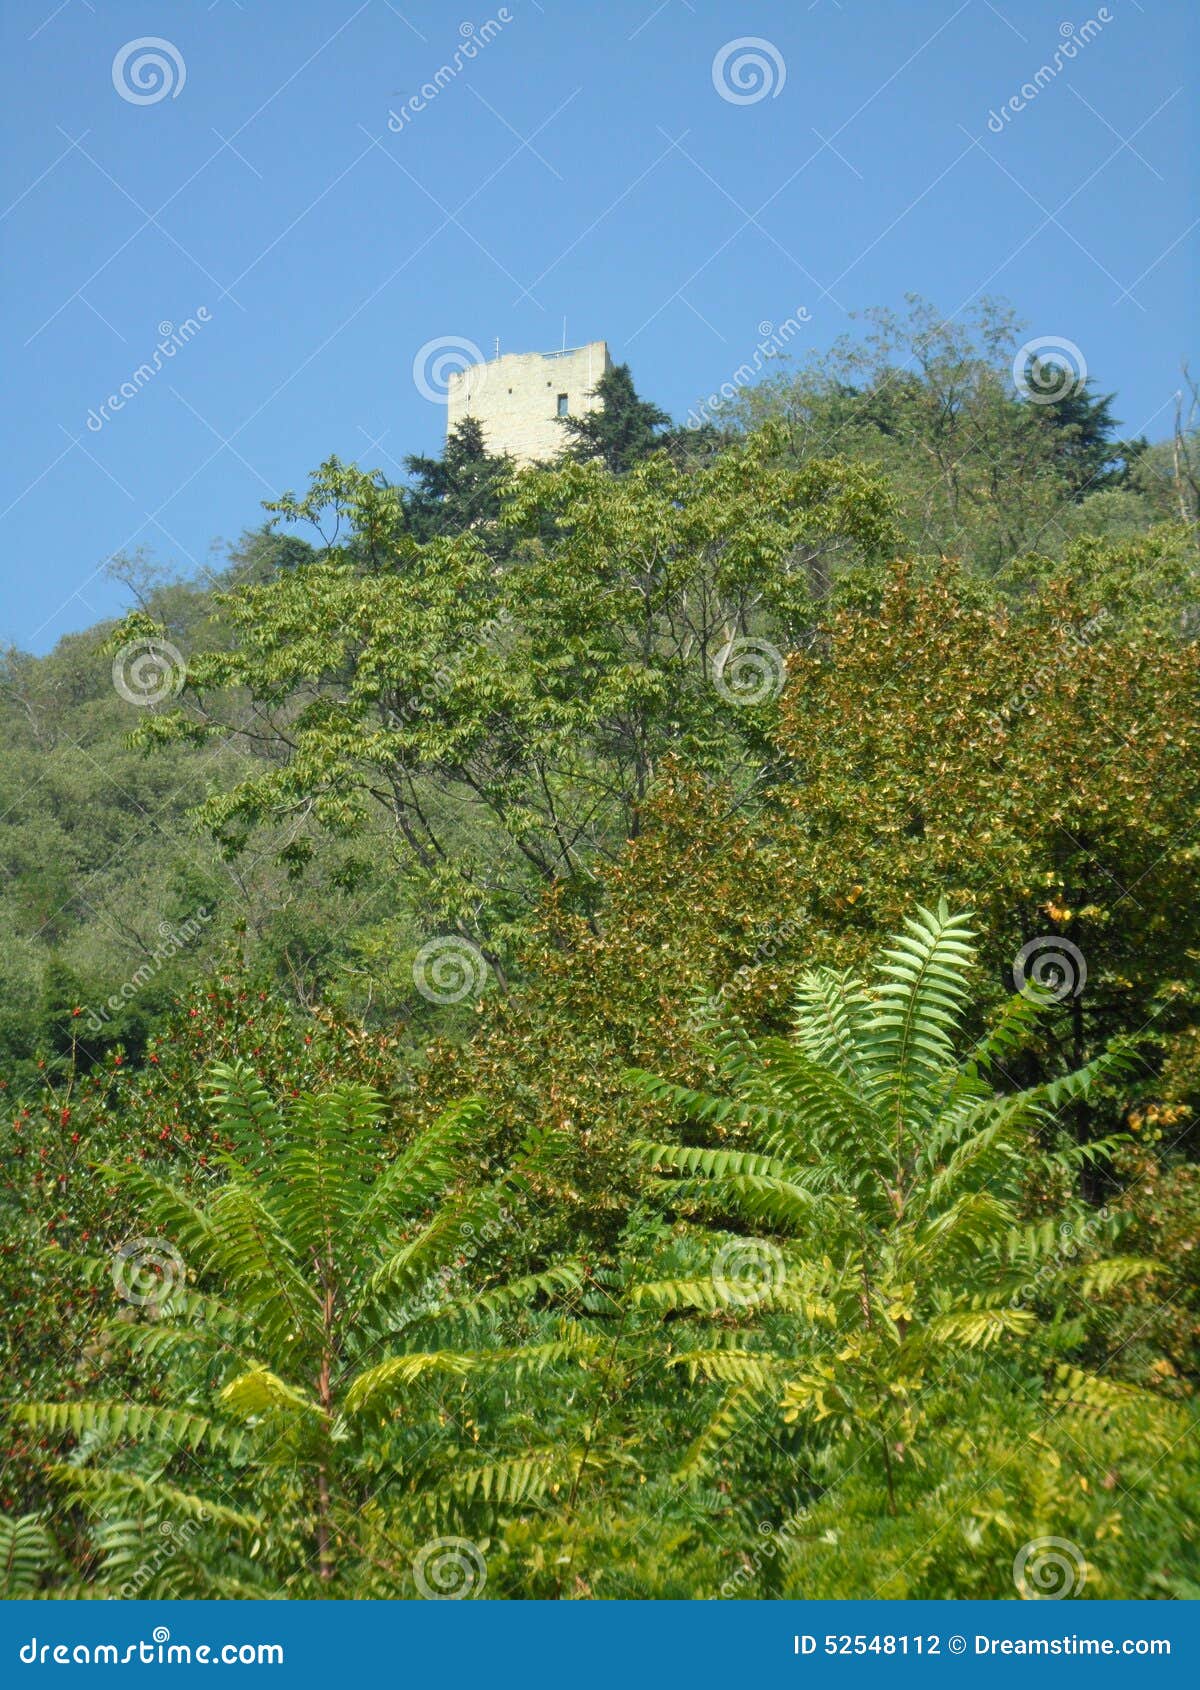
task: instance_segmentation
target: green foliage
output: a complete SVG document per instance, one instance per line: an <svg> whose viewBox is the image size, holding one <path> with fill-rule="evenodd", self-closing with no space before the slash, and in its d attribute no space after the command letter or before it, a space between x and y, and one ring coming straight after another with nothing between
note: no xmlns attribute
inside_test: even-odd
<svg viewBox="0 0 1200 1690"><path fill-rule="evenodd" d="M775 470L769 433L692 472L656 456L616 479L592 464L522 477L504 507L501 526L524 543L499 576L480 530L449 539L386 542L398 523L395 491L330 461L304 499L280 503L290 517L350 516L367 539L373 566L364 570L356 553L332 546L320 560L221 599L236 636L233 648L203 655L189 670L188 708L144 720L136 736L144 746L223 740L233 729L222 702L248 694L274 754L204 805L200 814L232 857L266 829L284 832L281 860L298 874L330 833L389 864L414 922L475 944L504 984L516 939L548 884L566 886L582 909L595 897L595 866L634 832L657 766L673 745L712 767L760 750L759 717L714 685L714 668L730 642L760 631L786 648L812 623L814 594L840 565L878 560L894 540L888 496L870 477L837 460Z"/></svg>
<svg viewBox="0 0 1200 1690"><path fill-rule="evenodd" d="M785 425L788 456L801 460L837 451L885 472L896 492L907 544L918 553L958 556L987 576L1034 548L1058 554L1078 527L1078 512L1097 500L1091 519L1101 532L1143 530L1156 520L1177 518L1181 513L1143 495L1139 467L1147 442L1121 442L1108 396L1097 396L1071 372L1028 359L1018 385L1012 371L1022 332L1011 311L993 299L945 321L930 303L910 295L907 311L869 310L865 335L840 339L826 358L813 360L797 372L785 371L745 393L733 411L749 427L776 418ZM1110 501L1118 490L1125 496L1115 508Z"/></svg>
<svg viewBox="0 0 1200 1690"><path fill-rule="evenodd" d="M989 1036L961 1059L954 1050L966 1007L971 934L963 917L950 915L944 903L935 912L919 911L885 953L872 986L828 969L800 977L791 1038L751 1045L741 1033L719 1037L713 1052L724 1091L705 1093L641 1074L647 1095L729 1141L711 1149L649 1143L639 1153L648 1166L680 1177L659 1181L663 1197L684 1214L732 1215L762 1230L718 1250L708 1279L639 1286L637 1302L721 1316L754 1304L801 1317L785 1351L677 1353L675 1363L732 1386L712 1424L685 1458L683 1473L700 1478L743 1416L781 1400L786 1420L809 1423L851 1445L873 1441L882 1455L890 1510L896 1510L892 1449L897 1442L916 1452L931 1372L950 1354L1030 1339L1037 1324L1028 1285L1057 1241L1054 1228L1022 1222L1020 1209L1036 1133L1052 1143L1056 1113L1091 1090L1116 1059L1104 1056L1062 1080L996 1097L992 1071L1028 1024L1028 1000L1018 997ZM1145 1277L1148 1264L1110 1259L1079 1285L1080 1295L1101 1295L1123 1277ZM1075 1169L1080 1152L1045 1148L1039 1154Z"/></svg>
<svg viewBox="0 0 1200 1690"><path fill-rule="evenodd" d="M407 532L420 543L478 528L491 555L502 558L509 549L497 521L501 514L504 489L515 467L510 458L488 454L480 423L467 416L449 433L441 459L413 455L406 458L404 465L414 480L404 493L404 513Z"/></svg>
<svg viewBox="0 0 1200 1690"><path fill-rule="evenodd" d="M1181 406L1173 441L1121 441L1110 397L1012 363L1020 331L997 306L960 329L917 303L907 320L876 313L868 340L759 388L717 426L671 431L622 366L603 380L598 411L569 421L557 464L518 474L468 421L399 485L330 457L204 585L166 580L140 555L115 565L138 608L120 625L0 662L0 1096L0 1358L10 1389L0 1448L0 1587L6 1595L422 1597L446 1537L500 1598L1016 1597L1037 1539L1069 1540L1083 1596L1188 1596L1199 1588L1194 1418L1199 1315L1195 1125L1200 1088L1195 420ZM181 695L131 703L112 679L133 645L187 666ZM729 674L747 648L766 683L746 697Z"/></svg>
<svg viewBox="0 0 1200 1690"><path fill-rule="evenodd" d="M913 917L868 982L826 968L801 977L790 1038L753 1041L710 1011L698 1016L713 1088L635 1076L652 1109L695 1124L707 1142L644 1143L634 1153L670 1223L634 1207L606 1265L534 1253L546 1199L561 1178L561 1135L530 1143L508 1173L488 1167L479 1106L464 1103L389 1144L381 1095L354 1080L278 1098L247 1064L217 1065L210 1083L217 1151L172 1173L133 1159L98 1170L137 1228L133 1255L75 1264L81 1281L129 1303L92 1331L97 1389L14 1407L13 1427L43 1440L52 1492L72 1503L60 1547L22 1538L21 1577L48 1578L63 1553L95 1594L408 1594L424 1548L440 1535L470 1532L496 1595L779 1595L806 1579L863 1595L864 1565L885 1593L1005 1594L1012 1554L1050 1520L1094 1533L1099 1595L1187 1577L1186 1482L1174 1452L1188 1425L1182 1410L1084 1365L1091 1308L1159 1274L1155 1259L1110 1253L1117 1226L1097 1226L1078 1199L1031 1219L1028 1190L1113 1150L1065 1141L1054 1116L1120 1069L1115 1056L1023 1091L994 1085L1035 1030L1041 1006L1017 997L964 1057L957 1054L972 953L966 921L941 908ZM1098 1496L1035 1478L1026 1450L1059 1471L1086 1438L1093 1460L1166 1464L1154 1484L1126 1483L1122 1514ZM1012 1430L987 1418L1016 1379L1024 1441L1003 1456L1018 1470L979 1502L959 1463ZM951 1573L918 1552L913 1523L954 1526L965 1513L967 1551L954 1536ZM1174 1512L1152 1560L1117 1548L1122 1516L1140 1544L1164 1494ZM1066 1215L1088 1244L1065 1247Z"/></svg>
<svg viewBox="0 0 1200 1690"><path fill-rule="evenodd" d="M0 1597L7 1600L32 1596L37 1590L41 1577L52 1562L52 1547L49 1534L45 1526L36 1516L28 1515L17 1518L0 1515Z"/></svg>
<svg viewBox="0 0 1200 1690"><path fill-rule="evenodd" d="M1047 1538L1058 1540L1064 1559L1050 1588L1082 1598L1155 1598L1179 1591L1196 1574L1198 1547L1193 1514L1197 1492L1195 1465L1183 1447L1194 1433L1185 1416L1166 1415L1152 1403L1101 1423L1062 1410L1049 1417L1024 1380L1001 1369L955 1368L953 1392L942 1392L931 1405L932 1435L925 1440L920 1483L904 1485L904 1506L895 1517L878 1511L871 1474L854 1469L801 1519L780 1547L779 1595L810 1599L855 1596L895 1599L1012 1599L1021 1590L1017 1570L1022 1550ZM758 1594L761 1571L737 1593ZM908 1466L908 1451L901 1449L900 1472Z"/></svg>
<svg viewBox="0 0 1200 1690"><path fill-rule="evenodd" d="M657 433L669 423L669 417L659 406L638 397L627 363L606 370L597 382L594 393L601 403L595 411L564 420L564 432L570 442L566 448L570 456L581 462L598 462L612 474L623 474L652 453L658 444Z"/></svg>
<svg viewBox="0 0 1200 1690"><path fill-rule="evenodd" d="M158 1243L134 1248L134 1268L113 1270L114 1285L143 1315L131 1321L126 1310L103 1327L102 1345L144 1372L149 1398L18 1404L14 1421L55 1440L70 1434L77 1451L55 1469L59 1483L107 1521L114 1512L150 1526L181 1515L204 1525L189 1555L229 1554L243 1581L316 1580L319 1587L354 1578L363 1550L357 1520L367 1503L425 1518L441 1491L495 1501L531 1493L531 1471L480 1469L465 1486L453 1474L455 1455L436 1434L437 1409L481 1373L505 1372L515 1380L572 1366L581 1340L548 1324L537 1342L502 1343L507 1312L578 1290L579 1269L563 1263L522 1279L475 1283L460 1265L514 1223L505 1203L520 1204L519 1181L510 1178L471 1188L459 1176L477 1131L478 1110L464 1105L436 1121L388 1163L382 1157L380 1097L359 1084L294 1097L282 1108L249 1068L217 1067L211 1085L224 1150L211 1177L180 1182L126 1164L101 1171L129 1200Z"/></svg>

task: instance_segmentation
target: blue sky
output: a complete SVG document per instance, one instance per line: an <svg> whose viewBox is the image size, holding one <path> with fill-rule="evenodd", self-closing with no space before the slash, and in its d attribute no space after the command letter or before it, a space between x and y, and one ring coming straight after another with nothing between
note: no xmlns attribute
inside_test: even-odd
<svg viewBox="0 0 1200 1690"><path fill-rule="evenodd" d="M213 563L213 546L260 520L260 500L292 487L331 452L395 475L404 453L439 448L445 414L414 379L414 358L433 341L535 351L597 337L632 365L640 389L679 417L755 352L761 326L808 312L796 351L820 350L853 325L849 313L919 292L950 314L986 292L1008 298L1034 335L1073 340L1130 431L1168 433L1180 362L1193 347L1198 241L1189 90L1196 42L1190 0L1115 0L1054 7L1031 0L666 0L448 5L412 0L5 0L4 127L9 170L2 222L6 369L0 640L35 650L122 607L123 591L100 572L112 553L142 549L185 574ZM113 415L98 409L190 318L185 344ZM1066 40L1088 36L1018 110L1005 108Z"/></svg>

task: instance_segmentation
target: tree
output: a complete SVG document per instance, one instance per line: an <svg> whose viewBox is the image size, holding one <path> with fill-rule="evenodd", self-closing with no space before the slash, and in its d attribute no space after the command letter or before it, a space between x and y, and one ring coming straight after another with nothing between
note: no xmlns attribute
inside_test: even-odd
<svg viewBox="0 0 1200 1690"><path fill-rule="evenodd" d="M1176 394L1174 427L1171 440L1155 444L1142 453L1133 469L1133 479L1158 520L1184 524L1190 531L1195 545L1200 526L1200 388L1185 363L1182 368L1183 386Z"/></svg>
<svg viewBox="0 0 1200 1690"><path fill-rule="evenodd" d="M658 1183L661 1198L683 1215L732 1216L759 1229L751 1236L735 1233L720 1246L706 1278L643 1283L632 1292L636 1304L719 1317L714 1337L700 1348L673 1346L671 1365L732 1387L710 1425L687 1453L681 1472L692 1479L705 1472L743 1418L780 1403L784 1416L856 1451L873 1445L885 1476L889 1511L898 1509L894 1451L919 1446L925 1399L937 1369L957 1352L1030 1341L1037 1325L1034 1297L1066 1282L1082 1297L1155 1273L1152 1260L1113 1257L1063 1269L1058 1216L1039 1224L1022 1220L1023 1202L1036 1164L1070 1170L1101 1149L1066 1148L1055 1120L1065 1105L1089 1092L1115 1060L1106 1055L1055 1082L997 1096L994 1087L1038 1010L1028 997L1013 998L989 1035L962 1057L956 1053L973 954L967 920L941 904L935 912L920 909L884 951L871 983L828 969L804 974L796 991L792 1036L753 1043L741 1029L717 1033L712 1052L720 1089L697 1091L644 1073L633 1076L652 1100L710 1132L707 1145L648 1143L639 1152L646 1166L678 1177ZM792 1316L782 1347L745 1342L746 1329L728 1332L729 1318L749 1309ZM1069 1394L1104 1399L1105 1387L1064 1366L1059 1375Z"/></svg>
<svg viewBox="0 0 1200 1690"><path fill-rule="evenodd" d="M298 536L280 533L268 522L255 529L244 532L237 543L229 547L226 565L212 584L227 590L237 585L261 584L270 580L280 572L295 568L314 559L313 548Z"/></svg>
<svg viewBox="0 0 1200 1690"><path fill-rule="evenodd" d="M1059 395L1050 402L1039 402L1032 414L1042 428L1050 432L1049 454L1061 470L1067 488L1077 501L1097 492L1109 491L1129 485L1138 461L1150 444L1144 437L1132 442L1121 441L1116 434L1119 424L1111 412L1115 394L1099 395L1093 392L1090 380L1071 379L1064 386L1062 366L1050 365L1046 374L1036 357L1029 358L1022 384L1023 391L1039 394L1046 390Z"/></svg>
<svg viewBox="0 0 1200 1690"><path fill-rule="evenodd" d="M780 730L795 785L780 797L796 817L795 846L806 840L813 876L812 916L821 925L852 909L849 925L886 932L925 886L946 886L979 911L996 985L1054 976L1059 1006L1046 1022L1046 1073L1081 1065L1119 1031L1148 1025L1158 1038L1188 1023L1188 989L1156 1002L1161 980L1189 981L1196 935L1179 924L1191 868L1180 824L1199 796L1189 753L1199 652L1179 642L1169 617L1145 602L1139 582L1157 577L1167 610L1178 559L1172 535L1122 548L1082 543L1072 555L1077 578L1047 566L1024 603L1010 611L984 605L954 571L926 579L902 569L866 618L844 610L832 623L829 644L797 663Z"/></svg>
<svg viewBox="0 0 1200 1690"><path fill-rule="evenodd" d="M508 455L492 455L487 452L481 424L476 418L466 417L449 432L441 459L411 454L404 462L415 483L404 492L404 508L409 533L420 542L462 533L473 528L486 530L490 547L504 538L496 526L501 512L504 490L516 466Z"/></svg>
<svg viewBox="0 0 1200 1690"><path fill-rule="evenodd" d="M351 1082L278 1105L250 1069L216 1068L211 1084L226 1152L219 1160L224 1179L169 1180L125 1164L103 1170L161 1235L133 1240L97 1270L143 1318L111 1320L103 1343L144 1372L144 1397L19 1405L17 1423L81 1440L86 1453L55 1470L67 1489L102 1515L100 1579L116 1586L129 1569L128 1548L166 1518L197 1528L156 1570L157 1594L252 1593L278 1582L295 1594L350 1593L417 1530L417 1543L458 1496L539 1495L562 1469L563 1450L523 1450L497 1469L446 1431L468 1382L503 1372L526 1375L572 1365L578 1346L548 1316L539 1342L503 1342L503 1312L578 1289L580 1270L567 1262L523 1278L479 1286L493 1242L515 1223L504 1205L520 1203L518 1186L502 1177L472 1188L457 1183L477 1128L478 1110L465 1105L440 1118L391 1160L384 1160L379 1095ZM261 1546L253 1555L238 1546L257 1537Z"/></svg>
<svg viewBox="0 0 1200 1690"><path fill-rule="evenodd" d="M814 961L858 971L914 904L945 895L975 909L982 968L979 1011L994 1011L1017 985L1050 978L1060 996L1040 1019L1016 1075L1025 1083L1056 1078L1087 1062L1116 1037L1139 1034L1144 1067L1118 1090L1102 1086L1071 1108L1071 1127L1082 1137L1105 1137L1134 1112L1166 1110L1176 1154L1193 1154L1200 1092L1200 992L1192 823L1200 797L1200 745L1196 733L1200 649L1178 640L1177 536L1168 533L1124 547L1081 543L1074 582L1048 563L1010 608L955 569L884 571L861 598L831 611L805 649L789 658L789 683L766 733L764 789L748 803L734 776L697 772L681 758L663 761L637 837L600 877L601 891L589 920L559 894L546 900L523 950L521 994L489 1001L470 1051L442 1052L429 1080L435 1096L485 1093L514 1137L536 1123L558 1127L573 1153L562 1237L587 1227L610 1243L620 1223L615 1193L629 1191L625 1157L631 1133L644 1126L606 1077L631 1061L692 1085L705 1083L693 1004L698 996L716 1000L756 1035L783 1031L797 975ZM1108 1182L1089 1172L1096 1197Z"/></svg>
<svg viewBox="0 0 1200 1690"><path fill-rule="evenodd" d="M517 544L511 563L499 570L477 528L421 546L394 534L395 494L359 472L323 465L307 498L285 502L292 516L350 522L349 546L330 548L320 561L220 599L237 644L205 656L190 671L184 711L148 716L137 732L142 746L243 735L259 755L240 784L206 803L202 816L234 857L263 827L283 833L282 861L302 870L324 829L393 865L415 918L474 947L503 981L517 937L547 885L565 886L584 910L594 895L596 866L634 833L660 761L675 745L710 767L762 751L761 726L783 681L783 652L812 626L816 596L840 570L884 557L894 538L888 497L879 483L837 460L771 469L769 434L691 473L658 455L617 478L588 463L514 481L500 522ZM747 698L736 692L743 653L750 672ZM148 636L148 624L132 620L121 637Z"/></svg>
<svg viewBox="0 0 1200 1690"><path fill-rule="evenodd" d="M592 395L602 401L599 408L582 416L563 418L563 427L570 439L565 453L579 462L599 462L612 474L624 474L659 446L658 431L671 423L668 414L656 405L638 397L628 364L620 364L606 371L599 379Z"/></svg>
<svg viewBox="0 0 1200 1690"><path fill-rule="evenodd" d="M828 355L748 389L731 412L750 427L772 418L784 423L788 456L802 459L838 451L885 472L894 487L906 540L916 553L961 557L974 571L989 577L1023 552L1034 548L1058 555L1079 529L1078 508L1092 498L1109 499L1116 488L1129 493L1118 514L1103 504L1089 515L1093 531L1115 513L1123 526L1147 527L1155 514L1131 475L1146 443L1118 441L1110 396L1097 396L1071 371L1030 354L1019 378L1013 374L1022 330L1010 311L998 301L984 299L974 311L948 321L928 302L909 295L907 312L868 310L864 336L840 338ZM1054 382L1043 387L1038 375L1053 370Z"/></svg>

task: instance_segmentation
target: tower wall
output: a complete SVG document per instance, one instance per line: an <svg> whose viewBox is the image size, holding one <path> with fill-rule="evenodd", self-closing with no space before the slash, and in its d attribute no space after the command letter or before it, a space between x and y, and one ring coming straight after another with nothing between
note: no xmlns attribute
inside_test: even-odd
<svg viewBox="0 0 1200 1690"><path fill-rule="evenodd" d="M580 348L548 353L508 354L449 376L447 400L447 432L468 416L480 422L488 450L496 455L507 453L522 465L554 459L568 441L558 417L563 395L569 415L580 416L599 407L599 401L592 396L596 383L612 367L606 341L596 341Z"/></svg>

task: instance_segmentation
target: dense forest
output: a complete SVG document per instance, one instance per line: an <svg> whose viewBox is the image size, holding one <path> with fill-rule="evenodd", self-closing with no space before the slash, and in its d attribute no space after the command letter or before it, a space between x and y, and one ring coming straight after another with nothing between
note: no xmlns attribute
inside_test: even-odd
<svg viewBox="0 0 1200 1690"><path fill-rule="evenodd" d="M1124 438L1114 396L1021 348L1022 330L998 302L961 324L916 300L803 366L781 357L701 427L676 427L619 366L601 380L599 410L565 422L557 461L520 472L468 420L400 480L330 457L203 579L169 579L146 555L113 559L130 613L35 656L0 656L0 1270L6 1398L0 1430L0 1594L114 1597L1194 1597L1200 1594L1196 1409L1200 1323L1200 713L1200 434L1185 390L1170 439Z"/></svg>

